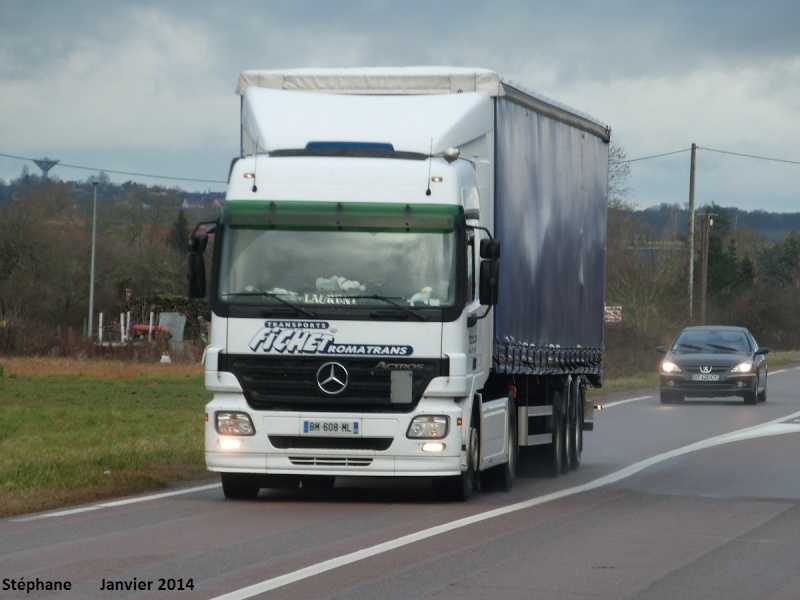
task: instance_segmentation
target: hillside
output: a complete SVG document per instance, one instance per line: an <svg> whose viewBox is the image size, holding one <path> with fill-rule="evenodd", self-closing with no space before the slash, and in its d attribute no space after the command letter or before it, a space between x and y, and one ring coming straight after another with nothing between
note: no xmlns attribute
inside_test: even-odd
<svg viewBox="0 0 800 600"><path fill-rule="evenodd" d="M707 207L715 213L722 213L722 219L728 223L731 230L742 229L751 229L762 235L766 241L772 242L781 239L791 231L800 230L800 212L794 213L772 213L759 209L751 211L743 210L733 207L725 207L714 205L710 207L703 206L696 209L694 221L698 224ZM687 208L676 205L663 204L657 207L653 207L631 211L636 218L652 227L654 231L671 238L678 238L685 237L687 228L688 216Z"/></svg>

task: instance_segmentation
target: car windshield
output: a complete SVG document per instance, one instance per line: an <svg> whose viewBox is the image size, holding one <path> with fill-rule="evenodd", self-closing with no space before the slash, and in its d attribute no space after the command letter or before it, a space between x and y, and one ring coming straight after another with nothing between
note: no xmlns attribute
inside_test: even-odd
<svg viewBox="0 0 800 600"><path fill-rule="evenodd" d="M738 331L721 331L711 330L709 331L693 331L683 332L674 343L672 351L677 354L688 353L749 353L752 349L745 333Z"/></svg>
<svg viewBox="0 0 800 600"><path fill-rule="evenodd" d="M445 307L456 302L456 249L455 214L451 206L439 211L438 215L418 214L403 207L395 214L378 213L369 215L369 207L351 207L351 215L339 205L338 213L325 205L315 212L277 214L269 227L259 219L231 218L224 233L219 291L221 301L243 304L341 305L360 306Z"/></svg>

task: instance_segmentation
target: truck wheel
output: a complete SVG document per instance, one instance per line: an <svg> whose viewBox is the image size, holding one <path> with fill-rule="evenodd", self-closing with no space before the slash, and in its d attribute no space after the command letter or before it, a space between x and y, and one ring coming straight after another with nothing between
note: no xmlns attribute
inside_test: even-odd
<svg viewBox="0 0 800 600"><path fill-rule="evenodd" d="M563 429L562 468L562 474L572 470L572 462L575 452L575 446L577 442L575 435L574 423L575 417L575 399L573 391L572 381L570 380L564 389L564 396L562 424Z"/></svg>
<svg viewBox="0 0 800 600"><path fill-rule="evenodd" d="M477 468L479 453L479 441L477 429L471 426L468 434L467 461L467 470L460 475L433 480L434 489L437 494L444 499L452 501L464 502L471 496L476 486L477 474Z"/></svg>
<svg viewBox="0 0 800 600"><path fill-rule="evenodd" d="M561 403L561 392L554 392L551 397L553 409L552 424L551 423L552 437L551 443L547 446L546 457L546 467L550 475L554 477L558 476L563 470L564 456L564 434L563 419Z"/></svg>
<svg viewBox="0 0 800 600"><path fill-rule="evenodd" d="M507 446L508 460L505 464L499 465L481 473L481 483L482 489L486 489L491 488L506 492L510 491L513 486L515 478L517 462L519 451L516 406L513 399L509 399L508 427L509 431Z"/></svg>
<svg viewBox="0 0 800 600"><path fill-rule="evenodd" d="M583 416L585 396L585 389L579 378L576 378L571 385L571 392L570 397L571 407L569 411L570 417L568 427L573 432L570 438L570 442L567 447L567 452L568 458L567 462L572 470L576 469L580 466L583 441Z"/></svg>
<svg viewBox="0 0 800 600"><path fill-rule="evenodd" d="M244 474L230 473L221 473L221 480L224 498L236 500L251 500L257 498L260 488L259 481L256 476Z"/></svg>

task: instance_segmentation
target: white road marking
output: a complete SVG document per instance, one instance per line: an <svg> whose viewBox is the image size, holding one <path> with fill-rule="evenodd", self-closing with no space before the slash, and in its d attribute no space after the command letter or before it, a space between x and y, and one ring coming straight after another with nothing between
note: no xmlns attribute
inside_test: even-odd
<svg viewBox="0 0 800 600"><path fill-rule="evenodd" d="M206 485L193 487L175 491L128 498L69 509L13 519L10 519L14 522L25 522L89 512L101 509L121 506L187 494L204 491L221 487L220 483Z"/></svg>
<svg viewBox="0 0 800 600"><path fill-rule="evenodd" d="M624 404L653 398L653 396L644 396L638 397L604 404L601 405L603 410L612 407Z"/></svg>
<svg viewBox="0 0 800 600"><path fill-rule="evenodd" d="M792 433L800 433L800 423L786 423L800 418L800 411L770 422L711 438L670 451L636 463L625 468L585 484L454 521L411 534L300 569L217 597L211 600L242 600L318 575L336 568L350 564L423 540L480 522L547 503L555 500L598 488L614 483L638 473L658 463L692 452L732 442L759 437Z"/></svg>

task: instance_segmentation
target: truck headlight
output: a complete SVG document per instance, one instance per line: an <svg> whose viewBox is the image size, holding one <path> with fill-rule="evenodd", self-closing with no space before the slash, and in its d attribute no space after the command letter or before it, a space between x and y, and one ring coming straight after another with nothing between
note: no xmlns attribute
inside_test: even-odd
<svg viewBox="0 0 800 600"><path fill-rule="evenodd" d="M446 437L448 432L449 420L448 416L436 415L422 415L414 418L409 427L407 433L407 437L413 439L438 439Z"/></svg>
<svg viewBox="0 0 800 600"><path fill-rule="evenodd" d="M243 412L221 411L215 414L215 427L218 434L229 436L251 436L255 435L255 427L249 415Z"/></svg>

